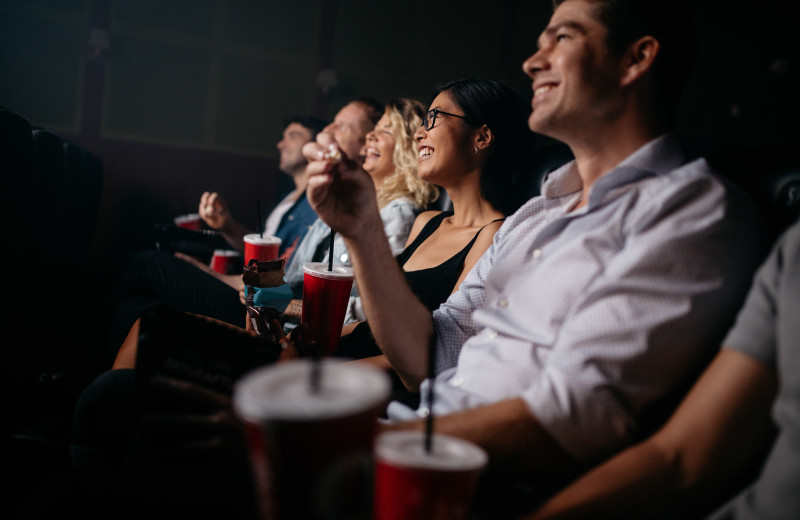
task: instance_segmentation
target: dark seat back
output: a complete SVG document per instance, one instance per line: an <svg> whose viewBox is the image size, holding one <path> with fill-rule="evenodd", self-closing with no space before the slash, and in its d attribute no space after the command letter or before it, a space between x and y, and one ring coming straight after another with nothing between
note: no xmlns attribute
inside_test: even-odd
<svg viewBox="0 0 800 520"><path fill-rule="evenodd" d="M709 157L709 163L723 175L737 183L752 196L764 217L772 238L777 238L783 231L800 217L800 160L797 156L795 144L787 144L765 148L718 153Z"/></svg>
<svg viewBox="0 0 800 520"><path fill-rule="evenodd" d="M82 265L88 260L94 240L96 224L100 209L103 185L103 168L101 159L82 147L69 142L63 143L65 165L63 173L62 190L60 209L61 218L59 224L62 233L68 240L74 250L75 260Z"/></svg>
<svg viewBox="0 0 800 520"><path fill-rule="evenodd" d="M3 240L9 246L15 246L27 252L32 245L31 228L27 225L31 222L34 190L32 171L33 153L32 128L26 119L10 110L0 107L0 176L2 180L7 217L3 219ZM3 255L10 256L3 261L17 260L24 261L22 257L15 255Z"/></svg>

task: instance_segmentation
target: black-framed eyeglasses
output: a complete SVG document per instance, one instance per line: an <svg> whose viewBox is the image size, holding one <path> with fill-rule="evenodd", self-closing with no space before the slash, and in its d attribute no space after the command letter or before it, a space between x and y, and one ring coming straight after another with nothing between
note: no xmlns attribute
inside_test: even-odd
<svg viewBox="0 0 800 520"><path fill-rule="evenodd" d="M439 109L431 109L426 113L425 117L422 122L422 125L425 129L427 131L434 127L436 119L439 114L456 117L464 119L468 119L466 116L449 113L443 111Z"/></svg>

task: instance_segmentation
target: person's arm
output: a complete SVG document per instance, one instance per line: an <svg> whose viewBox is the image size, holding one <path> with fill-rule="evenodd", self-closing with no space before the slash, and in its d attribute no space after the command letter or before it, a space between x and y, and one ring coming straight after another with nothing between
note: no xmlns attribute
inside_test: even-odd
<svg viewBox="0 0 800 520"><path fill-rule="evenodd" d="M548 474L554 479L574 474L581 466L547 433L522 399L516 398L441 416L434 417L434 431L439 434L450 435L470 441L480 446L487 451L490 463L489 470L507 477L515 476L524 477L529 474ZM401 422L380 425L382 431L410 430L424 431L426 425L425 420Z"/></svg>
<svg viewBox="0 0 800 520"><path fill-rule="evenodd" d="M368 174L345 157L339 162L326 159L324 155L330 151L329 144L338 150L330 135L323 132L317 136L317 142L307 143L303 152L309 160L307 197L319 216L343 237L352 258L360 295L373 333L402 380L409 389L416 390L426 374L428 345L433 336L433 324L430 312L417 298L410 289L388 243L376 202L374 186Z"/></svg>
<svg viewBox="0 0 800 520"><path fill-rule="evenodd" d="M550 499L525 520L628 518L675 503L690 492L709 496L722 489L758 456L763 455L763 447L772 439L773 429L770 419L771 404L775 396L777 383L774 371L757 361L735 350L723 349L703 374L664 427L645 441L620 453L588 473Z"/></svg>
<svg viewBox="0 0 800 520"><path fill-rule="evenodd" d="M238 291L243 290L243 283L241 279L241 275L235 274L223 274L216 271L208 265L204 264L190 255L175 251L174 256L185 261L212 276L217 278Z"/></svg>
<svg viewBox="0 0 800 520"><path fill-rule="evenodd" d="M230 212L227 202L219 195L215 192L204 192L201 197L198 209L200 215L208 226L213 229L219 231L225 240L240 253L244 254L244 236L253 232L234 219Z"/></svg>

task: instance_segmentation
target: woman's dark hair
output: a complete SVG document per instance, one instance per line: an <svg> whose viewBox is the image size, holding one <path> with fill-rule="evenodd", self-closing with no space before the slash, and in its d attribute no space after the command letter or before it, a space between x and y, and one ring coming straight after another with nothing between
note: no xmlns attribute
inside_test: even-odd
<svg viewBox="0 0 800 520"><path fill-rule="evenodd" d="M528 118L531 112L530 104L521 96L506 86L496 81L482 78L464 78L439 85L434 89L433 98L446 91L465 114L464 123L473 126L487 125L495 136L488 150L489 154L480 179L480 193L494 208L506 215L510 215L530 198L531 167L537 146L542 138L528 129Z"/></svg>

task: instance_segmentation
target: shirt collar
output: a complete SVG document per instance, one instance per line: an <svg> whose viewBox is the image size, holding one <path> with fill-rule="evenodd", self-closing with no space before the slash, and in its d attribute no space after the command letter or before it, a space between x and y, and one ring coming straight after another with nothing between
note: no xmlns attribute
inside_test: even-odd
<svg viewBox="0 0 800 520"><path fill-rule="evenodd" d="M635 182L647 177L660 175L671 171L685 162L685 157L676 135L672 133L666 133L650 141L635 151L614 168L602 176L594 185L590 194L589 207L593 202L602 200L610 190ZM555 198L573 194L582 189L582 181L578 172L576 162L573 160L548 175L542 187L542 193L545 198Z"/></svg>

